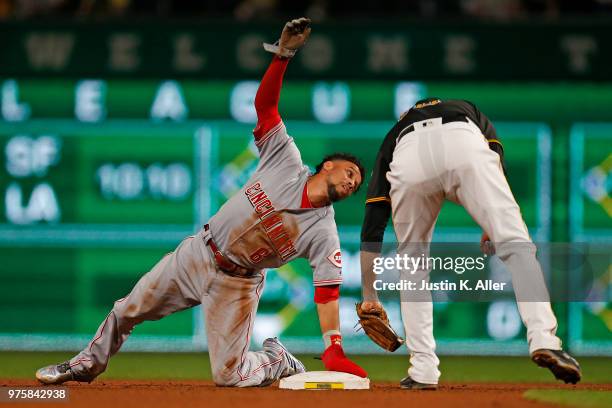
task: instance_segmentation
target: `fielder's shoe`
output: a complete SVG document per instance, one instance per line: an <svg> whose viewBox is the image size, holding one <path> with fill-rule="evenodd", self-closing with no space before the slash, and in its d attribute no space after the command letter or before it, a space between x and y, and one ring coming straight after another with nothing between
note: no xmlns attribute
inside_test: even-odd
<svg viewBox="0 0 612 408"><path fill-rule="evenodd" d="M400 388L402 389L419 390L437 390L438 386L437 384L429 384L421 383L414 381L411 377L407 376L407 377L403 378L400 383Z"/></svg>
<svg viewBox="0 0 612 408"><path fill-rule="evenodd" d="M282 373L281 378L301 373L306 372L305 366L295 357L291 354L285 346L281 343L277 337L275 337L266 339L263 343L264 348L273 350L279 354L283 355L287 364L287 369Z"/></svg>
<svg viewBox="0 0 612 408"><path fill-rule="evenodd" d="M74 380L74 376L71 370L69 361L67 361L56 365L52 365L41 368L36 372L36 377L38 381L44 384L61 384L65 382Z"/></svg>
<svg viewBox="0 0 612 408"><path fill-rule="evenodd" d="M538 349L532 353L531 358L538 366L548 368L554 375L557 379L562 380L566 383L570 383L575 384L579 382L581 378L581 369L579 363L567 353L562 350Z"/></svg>

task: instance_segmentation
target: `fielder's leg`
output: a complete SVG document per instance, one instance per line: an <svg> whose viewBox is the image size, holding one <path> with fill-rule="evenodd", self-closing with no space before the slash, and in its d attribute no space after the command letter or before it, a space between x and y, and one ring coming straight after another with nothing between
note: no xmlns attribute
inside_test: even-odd
<svg viewBox="0 0 612 408"><path fill-rule="evenodd" d="M456 149L461 149L462 154L454 158L454 170L447 181L448 190L489 235L496 247L496 254L504 263L510 272L520 315L526 326L530 352L543 348L557 350L561 350L561 340L555 335L557 322L550 305L548 292L540 265L536 258L536 247L532 242L516 201L502 172L498 155L489 149L487 143L479 133L458 129L446 135L446 143L454 144Z"/></svg>
<svg viewBox="0 0 612 408"><path fill-rule="evenodd" d="M209 354L214 382L218 385L242 387L269 385L280 378L305 371L304 366L275 338L266 339L263 344L263 351L253 352L249 350L255 316L265 279L264 273L259 273L250 279L230 276L217 269L214 279L202 298L205 316Z"/></svg>
<svg viewBox="0 0 612 408"><path fill-rule="evenodd" d="M429 132L413 132L402 139L396 148L388 177L391 184L392 215L394 228L398 241L398 254L418 257L427 256L433 231L444 197L439 183L436 177L437 171L433 166L430 150L433 148ZM438 369L439 360L435 353L436 344L433 334L433 307L430 291L402 291L401 296L401 313L405 330L406 344L410 354L410 366L407 377L401 383L402 388L421 389L438 383L440 373ZM429 270L422 268L415 271L403 271L400 278L414 282L420 287L421 281L429 282Z"/></svg>
<svg viewBox="0 0 612 408"><path fill-rule="evenodd" d="M87 347L69 361L65 368L61 365L45 367L37 372L37 378L44 383L60 383L68 380L91 381L106 369L110 357L116 353L131 333L134 326L146 320L157 320L170 314L199 304L203 288L206 286L207 270L214 268L211 262L203 256L204 251L208 251L199 237L188 237L172 252L159 261L153 268L138 281L128 296L115 302L113 308L99 327L96 334Z"/></svg>

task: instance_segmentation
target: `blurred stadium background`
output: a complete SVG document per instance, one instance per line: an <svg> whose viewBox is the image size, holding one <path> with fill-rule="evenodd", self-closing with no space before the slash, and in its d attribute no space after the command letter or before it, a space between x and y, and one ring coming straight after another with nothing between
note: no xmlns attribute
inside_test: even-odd
<svg viewBox="0 0 612 408"><path fill-rule="evenodd" d="M314 19L313 36L288 69L280 110L308 165L314 166L326 152L345 150L360 156L370 169L380 142L399 114L425 95L467 99L476 103L495 123L506 148L510 182L535 241L542 243L612 243L612 42L612 1L541 0L299 1L251 0L235 1L109 0L0 0L0 141L3 151L0 169L0 350L77 350L84 346L116 299L123 297L142 274L184 237L196 231L246 179L258 161L251 134L256 116L252 104L259 79L271 57L260 48L263 41L275 41L286 18L307 15ZM435 330L441 354L471 354L526 355L527 347L518 313L510 295L509 301L435 304ZM312 298L311 274L306 262L296 262L269 273L255 328L254 343L277 334L297 353L320 352L322 345ZM561 302L554 304L565 346L577 355L612 355L612 320L610 265L603 281L607 302ZM364 198L364 188L356 197L335 205L345 267L341 317L348 350L374 354L378 349L354 329L354 303L359 299L358 245ZM144 351L195 351L207 349L201 312L198 308L139 326L124 349ZM462 208L446 204L434 239L449 242L477 242L481 233ZM386 305L397 327L401 327L398 302L392 299Z"/></svg>

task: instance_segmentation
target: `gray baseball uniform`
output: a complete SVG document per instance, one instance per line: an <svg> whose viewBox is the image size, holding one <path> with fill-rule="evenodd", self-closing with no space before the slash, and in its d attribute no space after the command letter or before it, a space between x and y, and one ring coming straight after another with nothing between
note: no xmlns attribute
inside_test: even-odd
<svg viewBox="0 0 612 408"><path fill-rule="evenodd" d="M117 301L88 346L70 361L72 373L81 378L94 378L105 370L110 357L118 351L135 326L145 320L157 320L172 313L201 304L204 309L208 344L213 376L216 384L242 387L267 384L283 376L287 369L286 361L275 350L267 349L257 352L248 352L254 319L265 278L264 268L278 267L296 258L308 258L314 272L313 281L315 285L339 284L342 280L340 262L339 241L332 206L309 209L300 208L302 195L309 173L292 138L288 136L284 124L281 122L257 141L261 162L252 177L240 191L223 205L216 215L210 219L208 228L182 241L175 251L162 258L152 269L140 279L128 296ZM216 261L212 248L213 244L222 253L225 259L243 268L238 276L224 272Z"/></svg>

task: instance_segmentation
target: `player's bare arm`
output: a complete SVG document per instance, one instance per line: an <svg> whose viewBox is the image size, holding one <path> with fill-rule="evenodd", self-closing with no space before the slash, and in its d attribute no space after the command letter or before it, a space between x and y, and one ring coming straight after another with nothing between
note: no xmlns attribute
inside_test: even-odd
<svg viewBox="0 0 612 408"><path fill-rule="evenodd" d="M321 331L322 333L326 333L332 330L339 331L339 302L337 299L324 303L317 303L317 313L318 313Z"/></svg>

